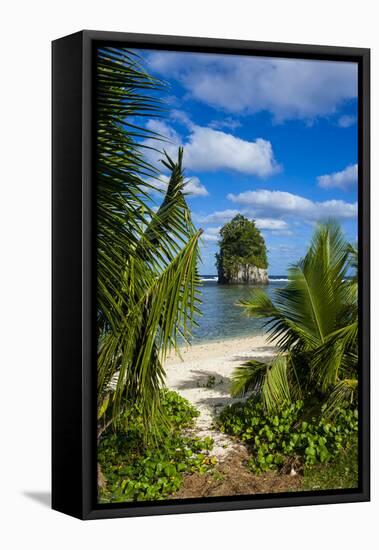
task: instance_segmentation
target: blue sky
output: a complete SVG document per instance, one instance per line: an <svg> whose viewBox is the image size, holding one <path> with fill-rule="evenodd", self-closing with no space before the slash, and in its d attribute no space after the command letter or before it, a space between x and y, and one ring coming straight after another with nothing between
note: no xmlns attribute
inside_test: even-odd
<svg viewBox="0 0 379 550"><path fill-rule="evenodd" d="M357 238L357 66L352 63L285 59L138 50L148 71L166 82L168 87L162 95L167 105L167 115L162 119L147 119L145 126L166 136L170 140L161 147L175 157L178 145L184 146L184 164L188 181L186 188L195 224L205 230L201 249L203 264L200 268L201 274L214 274L219 228L238 212L256 220L266 240L270 275L286 274L287 267L303 256L315 225L318 221L332 217L339 220L349 240L355 242ZM159 155L152 151L149 155L152 162L158 162ZM162 187L167 176L162 172Z"/></svg>

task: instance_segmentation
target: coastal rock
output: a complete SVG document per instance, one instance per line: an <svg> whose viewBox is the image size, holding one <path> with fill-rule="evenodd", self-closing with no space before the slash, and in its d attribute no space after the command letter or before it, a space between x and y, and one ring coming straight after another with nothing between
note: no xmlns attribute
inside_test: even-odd
<svg viewBox="0 0 379 550"><path fill-rule="evenodd" d="M246 264L237 266L233 273L228 276L224 273L219 273L219 283L224 284L268 284L269 282L267 269L259 268L250 264Z"/></svg>

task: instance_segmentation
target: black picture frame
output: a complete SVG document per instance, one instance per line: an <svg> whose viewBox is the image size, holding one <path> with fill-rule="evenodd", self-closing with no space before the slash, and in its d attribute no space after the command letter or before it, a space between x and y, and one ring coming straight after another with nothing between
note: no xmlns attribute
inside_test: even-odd
<svg viewBox="0 0 379 550"><path fill-rule="evenodd" d="M83 519L112 518L118 517L291 506L368 501L370 497L370 49L292 44L108 32L86 30L54 41L52 45L52 72L53 114L52 133L53 227L52 364L52 509ZM358 220L359 228L359 303L360 323L359 330L360 368L359 455L360 481L358 489L310 492L179 500L154 503L129 503L118 505L101 505L96 503L96 341L94 327L94 272L94 196L93 185L94 147L93 70L94 48L102 43L168 50L225 53L311 59L353 61L358 63L359 97L359 160L358 164L359 194Z"/></svg>

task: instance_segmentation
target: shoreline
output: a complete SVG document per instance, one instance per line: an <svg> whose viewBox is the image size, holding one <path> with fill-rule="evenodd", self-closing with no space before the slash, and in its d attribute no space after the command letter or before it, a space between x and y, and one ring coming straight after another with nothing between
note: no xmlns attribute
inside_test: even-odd
<svg viewBox="0 0 379 550"><path fill-rule="evenodd" d="M206 340L192 344L184 344L179 347L179 352L171 351L165 361L165 366L171 365L177 362L182 364L188 361L192 361L204 355L206 358L223 357L226 353L228 356L238 348L248 356L251 354L255 356L256 353L260 354L260 350L264 352L275 348L275 344L267 342L267 336L263 333L250 336L240 336L221 339Z"/></svg>

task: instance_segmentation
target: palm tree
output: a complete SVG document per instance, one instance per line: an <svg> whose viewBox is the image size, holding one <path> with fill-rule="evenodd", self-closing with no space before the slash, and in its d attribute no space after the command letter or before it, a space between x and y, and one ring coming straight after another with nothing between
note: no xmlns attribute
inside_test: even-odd
<svg viewBox="0 0 379 550"><path fill-rule="evenodd" d="M357 279L347 279L348 270L356 258L356 253L343 237L340 227L332 222L317 226L306 257L288 271L289 281L285 288L276 290L274 302L263 290L255 290L249 300L241 303L250 316L267 319L264 326L268 329L269 341L274 342L280 352L271 362L250 361L235 370L233 378L232 395L243 395L250 390L260 395L268 411L277 408L283 402L300 398L307 399L317 396L317 400L325 403L325 414L333 414L337 408L353 401L356 397L357 383L357 344L358 340Z"/></svg>
<svg viewBox="0 0 379 550"><path fill-rule="evenodd" d="M170 348L177 346L178 337L188 338L199 298L197 269L199 232L193 226L183 190L185 183L182 164L183 152L180 148L176 162L164 155L163 166L171 173L167 189L159 208L154 208L150 191L158 192L153 182L158 172L144 157L144 140L148 137L161 138L136 123L139 117L160 115L162 106L154 93L164 85L144 71L134 53L122 48L103 48L98 52L97 65L98 98L97 105L97 295L98 356L97 361L99 435L109 423L114 423L126 407L136 405L140 410L147 434L157 434L164 421L158 393L164 381L163 361Z"/></svg>

